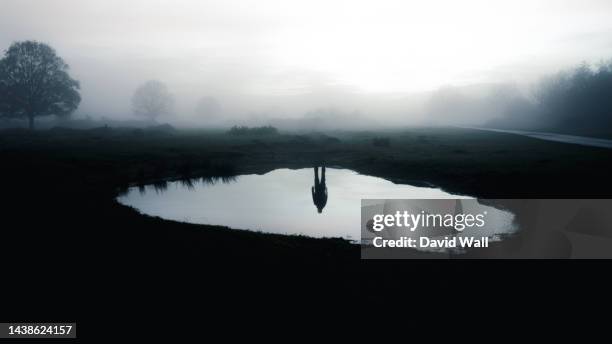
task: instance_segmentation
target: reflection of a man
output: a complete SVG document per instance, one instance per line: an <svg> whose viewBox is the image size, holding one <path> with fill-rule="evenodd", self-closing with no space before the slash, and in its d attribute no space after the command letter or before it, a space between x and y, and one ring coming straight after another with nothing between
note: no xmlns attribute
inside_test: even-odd
<svg viewBox="0 0 612 344"><path fill-rule="evenodd" d="M316 207L317 207L318 213L322 213L322 211L326 204L328 195L327 190L325 178L325 169L324 165L321 169L321 178L319 181L318 167L315 167L314 170L315 177L314 178L314 185L311 189L313 201Z"/></svg>

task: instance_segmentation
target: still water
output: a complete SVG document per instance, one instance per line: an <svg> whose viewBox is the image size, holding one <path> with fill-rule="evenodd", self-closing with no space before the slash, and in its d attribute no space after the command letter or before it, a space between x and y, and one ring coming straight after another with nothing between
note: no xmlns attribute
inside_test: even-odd
<svg viewBox="0 0 612 344"><path fill-rule="evenodd" d="M272 233L304 235L312 237L338 237L358 241L361 236L361 199L448 199L467 198L448 193L436 188L396 184L381 178L362 175L347 169L323 168L293 169L278 169L262 175L243 175L223 180L199 180L195 182L185 182L177 181L141 187L132 187L117 199L120 203L138 209L141 213L184 222L226 226L236 229L245 229ZM487 206L491 212L499 212L506 222L511 221L513 215ZM499 231L507 231L510 229L499 227ZM492 236L497 233L488 233Z"/></svg>

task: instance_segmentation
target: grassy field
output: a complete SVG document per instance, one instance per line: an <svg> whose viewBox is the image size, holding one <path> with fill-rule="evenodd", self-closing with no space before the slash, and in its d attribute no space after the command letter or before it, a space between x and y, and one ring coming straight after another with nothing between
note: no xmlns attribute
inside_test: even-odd
<svg viewBox="0 0 612 344"><path fill-rule="evenodd" d="M0 132L0 155L3 199L2 257L16 276L7 288L16 295L35 293L43 282L58 297L6 303L5 309L16 314L55 315L60 308L68 318L91 315L93 309L130 305L123 316L145 312L151 307L206 304L212 298L235 302L292 299L297 294L304 303L324 300L337 304L352 303L372 295L370 291L383 285L388 289L399 288L398 280L410 273L426 279L436 273L430 262L359 262L359 247L340 239L317 239L239 231L220 227L179 223L142 215L115 202L116 196L128 186L149 183L162 179L177 179L265 172L281 167L302 168L322 163L388 179L397 183L430 184L454 193L493 198L609 198L612 193L609 177L612 166L612 151L537 140L511 135L455 128L424 128L371 132L335 132L300 134L283 133L269 136L234 136L215 130L177 130L162 127L149 129L119 129L103 128L88 130L53 129L44 131L4 130ZM456 265L445 279L473 273Z"/></svg>

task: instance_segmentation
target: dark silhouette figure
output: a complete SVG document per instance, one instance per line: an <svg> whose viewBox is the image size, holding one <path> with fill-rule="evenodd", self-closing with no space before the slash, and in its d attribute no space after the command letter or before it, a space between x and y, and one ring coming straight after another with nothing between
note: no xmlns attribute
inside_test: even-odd
<svg viewBox="0 0 612 344"><path fill-rule="evenodd" d="M326 184L325 173L325 169L324 165L321 169L321 180L319 180L318 167L314 167L314 185L311 189L313 201L316 207L317 207L318 213L321 213L327 202L328 197Z"/></svg>

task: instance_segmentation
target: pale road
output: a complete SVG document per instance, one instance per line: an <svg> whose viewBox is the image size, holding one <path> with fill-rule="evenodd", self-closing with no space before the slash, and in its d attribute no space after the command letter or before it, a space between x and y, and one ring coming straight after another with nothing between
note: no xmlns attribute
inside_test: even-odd
<svg viewBox="0 0 612 344"><path fill-rule="evenodd" d="M520 135L542 140L552 141L573 144L612 149L612 140L579 136L567 135L551 133L537 132L517 130L508 130L487 128L475 127L464 127L464 128L512 134Z"/></svg>

